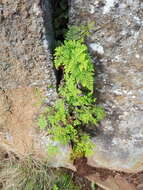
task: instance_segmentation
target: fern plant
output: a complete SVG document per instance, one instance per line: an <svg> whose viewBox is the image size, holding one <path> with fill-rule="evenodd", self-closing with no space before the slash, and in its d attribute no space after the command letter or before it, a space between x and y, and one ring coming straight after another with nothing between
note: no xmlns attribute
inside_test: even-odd
<svg viewBox="0 0 143 190"><path fill-rule="evenodd" d="M90 156L93 152L94 146L90 138L90 136L82 132L81 128L82 128L86 125L94 124L95 126L104 116L104 110L100 107L95 104L96 100L93 95L94 69L91 58L88 52L88 49L84 42L85 37L89 34L89 30L91 25L88 26L79 28L80 27L72 26L70 27L65 40L63 44L55 49L54 62L56 69L62 68L63 70L64 76L59 87L59 98L53 107L48 107L45 112L46 120L44 116L40 116L39 120L39 124L40 128L47 128L48 132L52 135L54 140L64 144L72 143L73 152L72 156L74 157Z"/></svg>

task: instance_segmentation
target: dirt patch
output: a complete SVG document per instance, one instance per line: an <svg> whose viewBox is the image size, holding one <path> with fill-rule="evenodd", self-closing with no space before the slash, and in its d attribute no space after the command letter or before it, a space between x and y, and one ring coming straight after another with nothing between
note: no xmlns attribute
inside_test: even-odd
<svg viewBox="0 0 143 190"><path fill-rule="evenodd" d="M33 141L33 137L35 133L35 125L36 127L35 118L37 111L38 113L39 105L37 107L37 102L39 102L41 98L37 96L35 92L35 88L32 88L28 87L26 88L20 88L9 90L1 91L0 102L0 114L1 118L0 125L0 131L1 145L2 145L8 148L8 150L15 150L13 151L19 154L25 155L29 153L32 153Z"/></svg>
<svg viewBox="0 0 143 190"><path fill-rule="evenodd" d="M100 168L96 168L92 167L87 164L87 159L85 158L81 158L83 159L79 159L75 160L74 164L75 164L77 171L78 174L85 177L91 181L93 181L97 183L100 187L103 187L103 189L110 190L139 190L142 188L143 190L143 172L133 173L128 173L111 170Z"/></svg>

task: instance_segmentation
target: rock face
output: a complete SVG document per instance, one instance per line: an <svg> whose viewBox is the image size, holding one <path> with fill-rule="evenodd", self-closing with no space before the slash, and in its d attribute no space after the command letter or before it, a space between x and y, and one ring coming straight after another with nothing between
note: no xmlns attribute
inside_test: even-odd
<svg viewBox="0 0 143 190"><path fill-rule="evenodd" d="M95 21L95 28L92 33L87 42L92 53L96 68L96 95L99 103L104 106L107 114L105 119L98 128L96 136L92 139L96 143L95 155L87 160L90 166L101 167L129 172L134 172L143 170L143 106L143 23L143 4L142 0L120 0L69 0L70 6L70 23L85 23ZM49 47L52 47L54 39L52 29L50 12L45 11L50 10L49 6L48 0L38 1L40 0L0 0L0 137L1 145L8 150L22 155L33 154L41 156L46 155L44 151L46 144L50 141L45 134L37 134L36 130L37 126L36 118L41 109L41 105L35 106L36 102L41 102L41 96L47 97L45 103L46 104L52 103L56 97L56 81L49 51ZM52 162L59 166L71 167L69 160L69 155L70 151L69 147L61 147L61 152ZM42 95L37 95L37 88L39 93Z"/></svg>
<svg viewBox="0 0 143 190"><path fill-rule="evenodd" d="M48 42L46 39L45 34L44 19L46 19L42 5L40 5L38 0L23 0L25 1L17 0L1 0L0 3L0 134L1 146L4 146L9 151L13 151L18 154L26 155L38 151L33 148L35 137L39 138L39 144L40 142L40 136L36 136L36 129L37 125L35 120L40 109L41 95L44 95L47 99L46 103L50 103L56 98L56 79L54 73L48 46ZM41 149L39 148L38 154L40 154Z"/></svg>
<svg viewBox="0 0 143 190"><path fill-rule="evenodd" d="M62 146L56 142L52 142L50 138L47 136L46 132L40 131L37 123L38 114L41 113L46 105L53 104L57 96L56 89L56 77L55 77L53 65L50 53L54 43L54 35L52 25L52 12L50 4L51 0L41 0L43 1L35 0L0 0L0 147L13 152L19 156L25 156L32 155L37 158L46 158L52 166L57 167L61 166L72 167L69 161L70 153L70 148ZM59 153L53 157L50 157L47 153L47 144L54 143L54 145L59 146Z"/></svg>
<svg viewBox="0 0 143 190"><path fill-rule="evenodd" d="M13 89L18 87L27 86L34 86L51 84L55 84L55 77L53 72L49 54L48 49L48 42L44 38L45 33L44 28L43 14L40 8L40 4L38 4L39 0L31 1L22 1L18 0L16 1L12 1L2 0L0 6L1 13L0 18L1 22L0 23L0 50L1 48L0 55L0 87L3 89Z"/></svg>
<svg viewBox="0 0 143 190"><path fill-rule="evenodd" d="M71 0L71 8L70 12L71 22L84 23L95 21L95 28L88 40L88 43L92 53L96 67L96 85L98 101L105 108L107 115L105 120L101 124L99 128L99 132L93 139L96 145L95 154L92 158L89 159L89 164L93 166L102 167L130 172L134 172L143 170L143 0L120 0Z"/></svg>

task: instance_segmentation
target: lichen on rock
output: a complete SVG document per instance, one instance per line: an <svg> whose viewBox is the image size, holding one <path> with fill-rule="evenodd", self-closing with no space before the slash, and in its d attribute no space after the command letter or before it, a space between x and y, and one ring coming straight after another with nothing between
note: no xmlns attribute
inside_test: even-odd
<svg viewBox="0 0 143 190"><path fill-rule="evenodd" d="M99 131L93 139L96 145L95 154L92 158L89 159L89 163L93 166L102 167L130 172L134 172L142 170L143 142L143 130L142 132L143 121L142 117L143 113L143 58L142 54L143 34L143 24L142 20L143 14L143 2L139 0L134 1L102 0L87 0L89 1L81 0L71 0L70 21L72 23L87 23L92 21L96 21L95 28L87 41L91 49L91 44L100 44L100 45L104 50L103 54L99 54L93 45L92 48L96 51L91 52L95 61L96 73L96 80L95 84L96 92L95 96L98 98L98 102L103 105L106 111L107 115L106 119L101 124L98 128ZM93 11L88 7L94 7Z"/></svg>

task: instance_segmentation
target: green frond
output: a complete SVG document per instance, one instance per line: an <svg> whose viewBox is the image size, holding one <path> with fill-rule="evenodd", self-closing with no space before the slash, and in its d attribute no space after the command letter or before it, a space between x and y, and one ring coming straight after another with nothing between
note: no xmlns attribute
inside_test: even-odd
<svg viewBox="0 0 143 190"><path fill-rule="evenodd" d="M58 141L62 144L67 144L72 143L74 156L72 157L88 156L92 154L94 148L93 144L88 135L82 134L80 128L86 125L96 125L99 121L103 119L105 115L103 108L96 105L96 100L93 95L94 77L94 68L91 57L88 51L88 49L84 42L84 40L89 34L94 24L93 23L86 26L76 27L78 26L70 26L68 31L66 35L66 38L63 44L55 49L54 62L56 69L63 68L64 73L64 77L60 86L59 87L59 99L55 103L53 107L46 109L46 115L47 121L42 115L39 119L39 127L45 129L48 124L49 126L49 132L52 136L54 141Z"/></svg>

